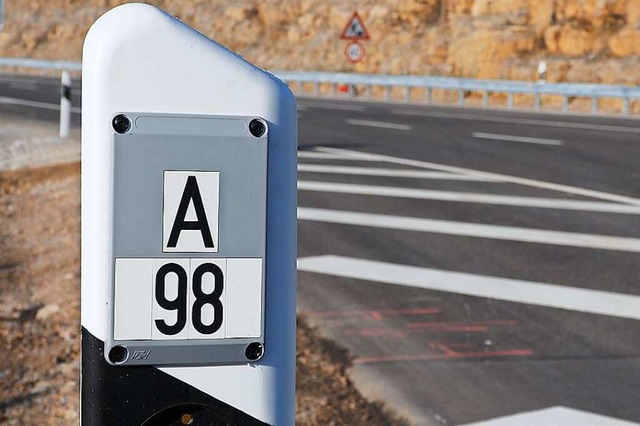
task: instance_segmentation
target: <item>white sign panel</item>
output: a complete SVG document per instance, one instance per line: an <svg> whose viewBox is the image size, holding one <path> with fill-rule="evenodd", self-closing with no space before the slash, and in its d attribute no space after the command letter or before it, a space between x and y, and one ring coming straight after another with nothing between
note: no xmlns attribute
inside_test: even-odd
<svg viewBox="0 0 640 426"><path fill-rule="evenodd" d="M115 276L114 339L119 340L182 340L238 338L252 338L261 336L262 300L262 259L255 258L231 259L193 259L179 258L134 259L122 258L116 259Z"/></svg>
<svg viewBox="0 0 640 426"><path fill-rule="evenodd" d="M175 171L164 171L163 238L163 252L218 252L218 230L219 172Z"/></svg>

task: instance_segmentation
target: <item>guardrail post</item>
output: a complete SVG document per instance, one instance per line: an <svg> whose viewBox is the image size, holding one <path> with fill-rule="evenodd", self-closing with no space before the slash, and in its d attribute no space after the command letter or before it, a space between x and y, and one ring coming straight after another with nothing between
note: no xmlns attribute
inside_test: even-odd
<svg viewBox="0 0 640 426"><path fill-rule="evenodd" d="M507 106L509 110L514 110L514 93L512 92L508 92L508 106Z"/></svg>
<svg viewBox="0 0 640 426"><path fill-rule="evenodd" d="M61 75L61 86L60 121L60 138L68 138L70 131L71 109L71 96L72 84L70 76L67 71L63 71Z"/></svg>
<svg viewBox="0 0 640 426"><path fill-rule="evenodd" d="M464 106L464 90L460 89L458 89L458 105L462 106L463 104Z"/></svg>
<svg viewBox="0 0 640 426"><path fill-rule="evenodd" d="M569 97L566 95L563 96L562 112L566 113L567 111L568 113L569 101Z"/></svg>
<svg viewBox="0 0 640 426"><path fill-rule="evenodd" d="M489 107L489 93L490 92L487 91L483 92L483 107Z"/></svg>
<svg viewBox="0 0 640 426"><path fill-rule="evenodd" d="M366 86L367 94L367 99L371 100L372 98L372 89L373 89L372 85L368 85Z"/></svg>
<svg viewBox="0 0 640 426"><path fill-rule="evenodd" d="M318 82L314 82L313 91L313 95L317 97L319 92L319 84Z"/></svg>
<svg viewBox="0 0 640 426"><path fill-rule="evenodd" d="M623 109L623 113L625 116L629 116L630 114L630 99L629 97L625 97L624 100Z"/></svg>
<svg viewBox="0 0 640 426"><path fill-rule="evenodd" d="M405 86L405 90L404 101L406 103L410 102L411 91L411 87L409 86Z"/></svg>
<svg viewBox="0 0 640 426"><path fill-rule="evenodd" d="M535 93L534 108L534 109L536 112L540 111L541 107L541 97L540 93Z"/></svg>
<svg viewBox="0 0 640 426"><path fill-rule="evenodd" d="M336 97L337 95L337 83L332 83L332 86L331 91L332 97Z"/></svg>
<svg viewBox="0 0 640 426"><path fill-rule="evenodd" d="M595 95L592 99L592 114L596 114L598 113L599 101L598 97L595 97Z"/></svg>
<svg viewBox="0 0 640 426"><path fill-rule="evenodd" d="M391 99L391 87L389 86L385 86L385 99L386 101L390 101Z"/></svg>

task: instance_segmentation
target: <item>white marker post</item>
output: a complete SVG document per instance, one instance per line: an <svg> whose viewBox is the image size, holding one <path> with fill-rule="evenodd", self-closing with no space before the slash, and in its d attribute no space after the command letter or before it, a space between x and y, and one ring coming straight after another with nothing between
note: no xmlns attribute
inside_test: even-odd
<svg viewBox="0 0 640 426"><path fill-rule="evenodd" d="M82 423L96 425L158 425L265 424L288 425L294 424L295 362L296 164L297 137L295 99L286 85L157 8L141 4L127 4L105 14L91 28L84 43L82 137Z"/></svg>
<svg viewBox="0 0 640 426"><path fill-rule="evenodd" d="M61 93L60 116L60 138L68 138L70 132L71 110L71 104L72 82L69 73L66 71L62 71L61 80Z"/></svg>
<svg viewBox="0 0 640 426"><path fill-rule="evenodd" d="M547 65L545 61L544 61L540 61L537 68L538 82L541 83L546 83Z"/></svg>

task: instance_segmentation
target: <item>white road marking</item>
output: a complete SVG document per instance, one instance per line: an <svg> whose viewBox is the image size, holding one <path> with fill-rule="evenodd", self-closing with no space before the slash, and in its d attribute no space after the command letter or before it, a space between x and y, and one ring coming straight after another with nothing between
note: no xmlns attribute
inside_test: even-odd
<svg viewBox="0 0 640 426"><path fill-rule="evenodd" d="M310 181L298 181L298 190L380 196L429 200L431 200L499 205L553 209L628 214L640 214L640 206L633 206L606 202L573 200L502 195L481 193L469 193L381 186Z"/></svg>
<svg viewBox="0 0 640 426"><path fill-rule="evenodd" d="M502 240L542 244L546 244L595 249L623 251L640 253L640 239L602 235L577 233L496 225L417 218L335 210L299 207L297 211L297 219L312 221L401 230Z"/></svg>
<svg viewBox="0 0 640 426"><path fill-rule="evenodd" d="M519 136L505 135L477 132L471 133L474 138L516 142L558 146L563 144L562 140L553 139L549 139L529 137Z"/></svg>
<svg viewBox="0 0 640 426"><path fill-rule="evenodd" d="M18 78L6 76L0 76L0 83L18 83L33 82L34 84L41 85L60 86L60 79L49 79L45 78L45 79L38 78L36 79Z"/></svg>
<svg viewBox="0 0 640 426"><path fill-rule="evenodd" d="M398 130L405 130L403 131L411 130L412 127L410 125L394 123L367 120L351 119L347 119L346 122L347 124L354 125L372 127L389 129Z"/></svg>
<svg viewBox="0 0 640 426"><path fill-rule="evenodd" d="M485 298L568 310L631 319L640 320L640 296L631 295L551 284L456 272L331 255L299 258L297 270L335 276L412 287Z"/></svg>
<svg viewBox="0 0 640 426"><path fill-rule="evenodd" d="M550 120L527 119L512 117L504 117L466 114L462 113L428 112L400 109L393 109L391 113L402 115L431 117L438 118L447 118L459 120L468 120L484 122L488 122L512 124L535 125L539 126L585 130L593 130L624 133L640 133L640 128L636 127L591 124L587 123L554 121Z"/></svg>
<svg viewBox="0 0 640 426"><path fill-rule="evenodd" d="M344 104L326 103L311 103L305 102L302 106L307 107L321 109L338 110L351 111L355 111L359 112L366 111L366 107L364 106Z"/></svg>
<svg viewBox="0 0 640 426"><path fill-rule="evenodd" d="M463 426L542 426L546 425L581 426L639 426L640 424L632 422L617 419L601 415L559 406L523 413L467 424Z"/></svg>
<svg viewBox="0 0 640 426"><path fill-rule="evenodd" d="M546 189L576 195L640 206L640 199L626 196L560 184L513 176L495 173L479 171L477 170L417 160L413 160L377 154L364 153L360 152L336 148L329 148L319 147L318 150L326 153L349 156L353 159L386 162L421 168L425 168L454 173L466 174L491 178L505 182L513 183L521 185Z"/></svg>
<svg viewBox="0 0 640 426"><path fill-rule="evenodd" d="M349 160L353 161L355 159L344 156L345 155L330 154L322 152L310 151L298 151L297 157L300 158L322 159L343 160Z"/></svg>
<svg viewBox="0 0 640 426"><path fill-rule="evenodd" d="M357 167L339 166L312 164L298 164L298 170L303 172L353 175L372 176L395 177L405 178L428 179L451 180L490 182L497 182L497 180L484 177L456 174L445 172L417 170L396 169Z"/></svg>
<svg viewBox="0 0 640 426"><path fill-rule="evenodd" d="M29 82L12 82L7 85L12 88L22 90L34 91L37 89L37 85L35 83Z"/></svg>
<svg viewBox="0 0 640 426"><path fill-rule="evenodd" d="M15 105L25 106L43 109L52 110L60 110L60 105L40 102L35 101L31 101L20 99L4 97L0 97L0 104ZM81 113L81 108L76 107L72 107L71 112L79 114Z"/></svg>

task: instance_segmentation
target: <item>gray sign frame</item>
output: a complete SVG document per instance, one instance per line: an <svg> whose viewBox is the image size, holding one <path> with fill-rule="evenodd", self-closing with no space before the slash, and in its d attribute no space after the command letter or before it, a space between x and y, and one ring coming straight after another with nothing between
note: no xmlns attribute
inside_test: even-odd
<svg viewBox="0 0 640 426"><path fill-rule="evenodd" d="M257 343L264 345L266 241L267 172L268 131L256 138L249 131L249 123L257 117L167 114L124 113L133 123L126 135L113 132L112 143L114 175L111 195L113 202L112 275L109 298L111 305L107 309L108 333L105 345L105 359L112 365L216 365L247 363L246 350L248 345ZM186 340L114 340L115 264L118 258L172 259L223 258L262 258L262 312L260 337L255 338L198 339ZM219 244L217 253L198 253L162 252L163 172L172 170L195 171L216 171L220 173L219 221ZM115 363L107 356L115 345L126 348L126 359Z"/></svg>

